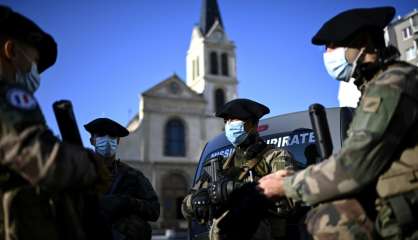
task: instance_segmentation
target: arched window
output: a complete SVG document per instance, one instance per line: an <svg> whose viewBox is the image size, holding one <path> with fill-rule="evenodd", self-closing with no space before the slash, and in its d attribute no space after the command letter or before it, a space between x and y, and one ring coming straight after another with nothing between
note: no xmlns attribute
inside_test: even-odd
<svg viewBox="0 0 418 240"><path fill-rule="evenodd" d="M216 89L215 92L215 108L216 112L219 112L222 107L225 103L225 95L223 90L221 89Z"/></svg>
<svg viewBox="0 0 418 240"><path fill-rule="evenodd" d="M165 136L164 155L169 156L185 156L185 128L183 123L182 120L178 119L173 119L169 121L168 121L165 127Z"/></svg>
<svg viewBox="0 0 418 240"><path fill-rule="evenodd" d="M210 55L210 73L216 75L218 74L218 57L216 52L211 52Z"/></svg>
<svg viewBox="0 0 418 240"><path fill-rule="evenodd" d="M221 61L222 71L222 75L225 76L229 76L229 70L228 59L228 55L227 53L223 53L221 56Z"/></svg>

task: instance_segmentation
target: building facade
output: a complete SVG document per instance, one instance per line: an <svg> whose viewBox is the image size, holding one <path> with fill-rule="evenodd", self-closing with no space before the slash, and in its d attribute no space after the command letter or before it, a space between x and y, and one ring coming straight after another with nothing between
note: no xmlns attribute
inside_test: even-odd
<svg viewBox="0 0 418 240"><path fill-rule="evenodd" d="M386 29L385 34L385 38L386 42L398 48L401 54L401 60L406 61L410 63L418 66L418 10L414 9L413 11L403 17L399 17L392 22Z"/></svg>
<svg viewBox="0 0 418 240"><path fill-rule="evenodd" d="M161 217L155 227L160 228L187 228L187 224L181 213L181 201L190 189L196 166L201 152L207 141L223 131L223 121L214 116L215 111L226 102L237 97L237 83L235 45L228 37L225 31L218 4L216 0L203 0L200 23L192 29L191 40L186 59L186 82L175 74L158 83L150 89L140 94L139 112L129 123L127 127L130 132L129 136L121 139L117 155L121 160L142 171L150 180L160 198L161 206Z"/></svg>
<svg viewBox="0 0 418 240"><path fill-rule="evenodd" d="M403 17L399 16L390 24L385 28L385 40L387 45L392 45L398 48L401 55L400 58L402 60L418 66L418 10L414 9L413 11ZM352 80L348 83L344 82L340 82L339 90L338 95L339 105L342 107L346 106L351 107L357 107L358 101L359 101L360 93L357 89Z"/></svg>

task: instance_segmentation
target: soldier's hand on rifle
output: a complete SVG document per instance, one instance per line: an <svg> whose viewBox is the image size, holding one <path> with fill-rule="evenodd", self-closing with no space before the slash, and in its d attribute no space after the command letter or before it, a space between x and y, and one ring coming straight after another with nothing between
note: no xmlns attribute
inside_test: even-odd
<svg viewBox="0 0 418 240"><path fill-rule="evenodd" d="M243 184L234 181L227 178L225 178L210 184L208 188L209 190L209 195L210 199L213 204L217 204L226 202L229 198L230 194L237 188Z"/></svg>
<svg viewBox="0 0 418 240"><path fill-rule="evenodd" d="M283 182L284 178L293 174L294 173L293 171L285 170L279 170L274 173L272 173L263 177L259 180L259 184L258 186L262 193L268 198L273 199L277 199L284 196L285 195L283 186Z"/></svg>
<svg viewBox="0 0 418 240"><path fill-rule="evenodd" d="M209 216L209 206L210 202L209 198L208 191L207 189L199 189L192 195L191 200L192 209L194 217L200 222L204 222L208 220Z"/></svg>

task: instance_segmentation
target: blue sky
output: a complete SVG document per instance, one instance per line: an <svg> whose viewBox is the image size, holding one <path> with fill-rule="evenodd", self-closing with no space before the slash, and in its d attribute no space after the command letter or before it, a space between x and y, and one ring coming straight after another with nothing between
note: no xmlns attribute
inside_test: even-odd
<svg viewBox="0 0 418 240"><path fill-rule="evenodd" d="M185 80L186 56L193 26L198 23L200 16L201 0L126 0L122 1L98 0L51 1L7 0L2 3L27 16L36 22L56 39L59 51L57 63L42 75L41 86L36 94L49 126L58 134L51 104L58 99L69 99L73 101L76 116L84 144L88 146L88 135L82 126L96 117L109 117L125 125L138 111L139 94L175 73ZM404 15L418 7L418 2L411 0L368 0L322 1L302 0L297 1L281 0L261 0L257 1L239 0L218 0L225 28L230 38L235 41L237 54L238 92L239 96L256 100L270 107L272 115L304 110L312 103L317 102L329 107L338 105L337 97L338 83L328 76L322 62L323 48L312 45L310 39L327 19L344 10L357 7L369 7L391 5L397 9L397 15Z"/></svg>

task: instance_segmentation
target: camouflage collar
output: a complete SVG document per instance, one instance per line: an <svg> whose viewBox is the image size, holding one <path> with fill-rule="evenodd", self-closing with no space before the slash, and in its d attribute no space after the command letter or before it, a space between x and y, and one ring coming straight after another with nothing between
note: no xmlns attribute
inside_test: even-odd
<svg viewBox="0 0 418 240"><path fill-rule="evenodd" d="M353 77L356 79L354 83L361 92L367 83L373 80L381 72L387 69L391 65L397 63L400 55L398 50L394 46L390 46L385 48L378 51L378 60L373 63L363 63L358 65L354 71Z"/></svg>
<svg viewBox="0 0 418 240"><path fill-rule="evenodd" d="M236 148L236 155L243 158L243 159L248 160L255 158L257 155L265 149L267 145L261 138L256 135L254 137L253 143L246 146L246 148L244 148L241 146Z"/></svg>

